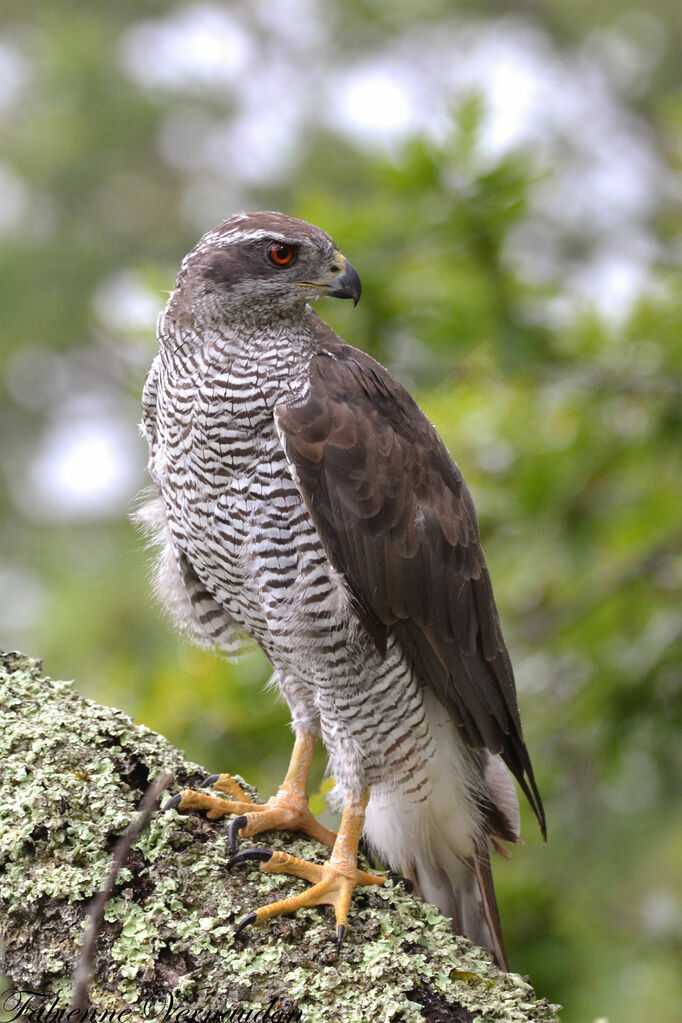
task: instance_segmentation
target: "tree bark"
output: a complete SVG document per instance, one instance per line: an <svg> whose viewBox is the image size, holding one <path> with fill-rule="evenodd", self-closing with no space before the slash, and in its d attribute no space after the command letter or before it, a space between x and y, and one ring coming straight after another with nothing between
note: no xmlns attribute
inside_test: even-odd
<svg viewBox="0 0 682 1023"><path fill-rule="evenodd" d="M353 900L351 927L338 958L329 910L305 911L248 930L246 942L234 938L235 923L254 908L301 888L298 880L260 872L257 863L227 873L226 818L213 823L199 813L156 813L134 844L109 898L96 942L89 991L92 1019L137 1021L152 1018L175 1020L303 1020L311 1023L488 1021L498 1023L555 1023L558 1008L536 997L530 985L518 975L500 973L485 952L454 934L440 912L410 896L399 883L358 891ZM20 653L0 654L0 943L3 948L0 964L7 978L0 1001L9 1019L67 1020L73 977L92 899L104 887L117 841L134 818L147 786L166 769L176 776L171 792L200 783L208 772L185 759L164 737L134 723L124 713L80 698L69 683L42 677L40 663ZM327 851L313 842L278 833L272 843L295 855L320 861Z"/></svg>

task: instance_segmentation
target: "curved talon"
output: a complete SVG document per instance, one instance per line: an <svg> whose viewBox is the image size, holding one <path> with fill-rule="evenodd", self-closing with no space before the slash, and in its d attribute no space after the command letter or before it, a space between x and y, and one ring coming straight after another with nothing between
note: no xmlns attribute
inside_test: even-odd
<svg viewBox="0 0 682 1023"><path fill-rule="evenodd" d="M231 857L228 863L228 870L231 870L233 866L239 863L250 860L255 860L264 863L269 862L273 855L272 851L265 849L250 848L240 851Z"/></svg>
<svg viewBox="0 0 682 1023"><path fill-rule="evenodd" d="M337 953L340 953L342 945L346 932L346 926L342 923L340 923L337 928L336 935Z"/></svg>
<svg viewBox="0 0 682 1023"><path fill-rule="evenodd" d="M253 912L249 914L236 926L234 934L235 938L239 937L245 928L255 922L257 918L257 912Z"/></svg>
<svg viewBox="0 0 682 1023"><path fill-rule="evenodd" d="M241 815L232 820L228 828L228 843L231 854L234 856L237 852L239 845L239 831L248 824L247 816Z"/></svg>
<svg viewBox="0 0 682 1023"><path fill-rule="evenodd" d="M178 806L182 801L182 792L180 792L170 798L161 809L161 812L165 812L169 810Z"/></svg>
<svg viewBox="0 0 682 1023"><path fill-rule="evenodd" d="M205 788L211 787L220 779L220 774L213 774L208 777L202 782L200 787Z"/></svg>

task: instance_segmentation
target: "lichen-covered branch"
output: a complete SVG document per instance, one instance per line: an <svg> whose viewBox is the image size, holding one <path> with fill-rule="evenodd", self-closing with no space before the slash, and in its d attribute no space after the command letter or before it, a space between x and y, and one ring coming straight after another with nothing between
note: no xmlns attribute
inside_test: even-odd
<svg viewBox="0 0 682 1023"><path fill-rule="evenodd" d="M521 976L499 973L486 953L454 935L439 912L409 896L400 884L359 891L354 897L352 928L337 959L333 928L325 910L305 911L249 931L248 944L233 940L234 923L257 906L300 888L301 881L248 868L227 873L226 818L214 823L195 813L180 815L175 810L154 816L134 845L108 903L96 946L89 996L92 1009L132 1023L151 1017L178 1020L302 1020L317 1023L411 1023L482 1020L498 1023L555 1023L556 1008L537 998ZM71 684L42 677L39 662L17 653L0 655L0 966L7 977L6 1011L33 990L29 1010L49 999L66 1008L90 901L105 883L115 843L135 816L146 786L165 769L172 771L180 788L199 783L209 772L189 762L161 736L135 724L122 712L80 698ZM313 843L277 834L276 844L297 856L320 860L327 852ZM234 767L226 750L225 769Z"/></svg>

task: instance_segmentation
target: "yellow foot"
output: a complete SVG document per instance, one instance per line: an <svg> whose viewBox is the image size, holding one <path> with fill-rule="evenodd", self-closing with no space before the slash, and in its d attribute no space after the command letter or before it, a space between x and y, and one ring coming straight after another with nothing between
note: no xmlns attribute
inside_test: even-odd
<svg viewBox="0 0 682 1023"><path fill-rule="evenodd" d="M286 874L306 880L312 884L311 888L299 894L265 906L251 913L238 924L235 934L239 934L247 925L263 923L275 916L291 914L303 907L311 907L325 904L334 906L337 944L340 949L347 928L348 912L353 891L357 885L382 885L385 879L362 871L344 859L344 862L331 860L321 865L297 858L283 852L260 849L246 849L234 855L230 861L229 866L249 860L259 860L261 871Z"/></svg>
<svg viewBox="0 0 682 1023"><path fill-rule="evenodd" d="M212 787L232 798L227 799L192 790L185 790L173 797L166 805L164 809L176 808L180 811L194 809L205 810L209 819L217 819L226 815L236 815L229 827L228 838L232 853L236 852L239 838L252 837L265 831L276 830L300 832L319 841L330 849L334 845L336 834L319 823L312 813L304 793L285 784L264 804L257 804L243 790L236 780L227 773L209 777L204 784Z"/></svg>
<svg viewBox="0 0 682 1023"><path fill-rule="evenodd" d="M228 774L221 774L208 777L203 784L206 787L212 787L229 796L228 800L190 789L184 790L171 798L164 806L164 810L175 808L179 810L199 809L207 811L207 816L211 819L217 819L225 815L238 814L247 811L251 812L263 808L262 804L256 804L249 795L245 793L237 781Z"/></svg>

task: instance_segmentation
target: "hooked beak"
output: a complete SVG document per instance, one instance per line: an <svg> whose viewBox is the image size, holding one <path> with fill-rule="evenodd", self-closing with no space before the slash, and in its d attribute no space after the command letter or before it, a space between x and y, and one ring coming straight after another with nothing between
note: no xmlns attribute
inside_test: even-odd
<svg viewBox="0 0 682 1023"><path fill-rule="evenodd" d="M357 272L350 262L348 262L342 254L338 252L334 254L337 258L337 264L341 263L342 268L340 273L329 283L327 293L330 297L345 298L352 298L355 306L356 306L361 296L361 282Z"/></svg>
<svg viewBox="0 0 682 1023"><path fill-rule="evenodd" d="M334 263L331 269L330 276L324 280L307 282L302 281L296 282L306 287L318 288L324 291L327 296L339 298L352 298L356 306L361 296L361 284L359 276L355 269L337 249L334 253Z"/></svg>

